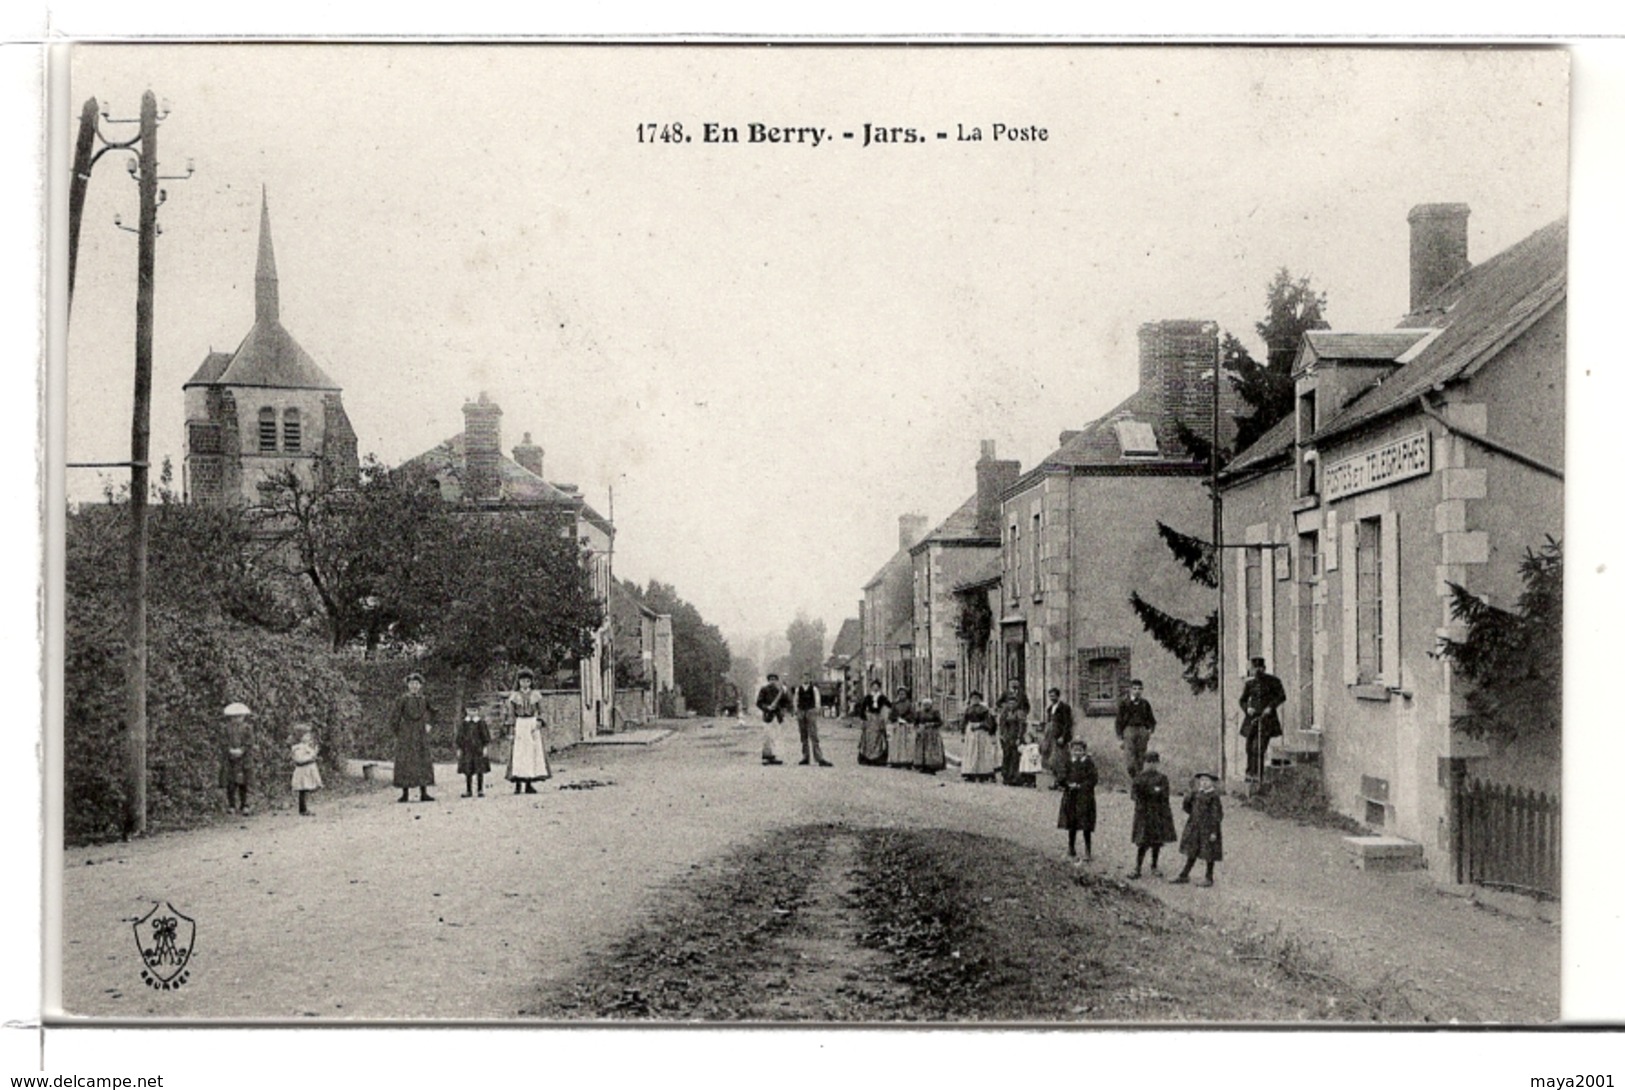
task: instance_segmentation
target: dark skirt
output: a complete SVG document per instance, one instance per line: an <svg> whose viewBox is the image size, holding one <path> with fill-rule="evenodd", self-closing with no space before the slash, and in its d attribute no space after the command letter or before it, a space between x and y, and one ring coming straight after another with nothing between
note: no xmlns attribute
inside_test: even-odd
<svg viewBox="0 0 1625 1090"><path fill-rule="evenodd" d="M1057 828L1092 833L1096 823L1096 800L1093 788L1077 787L1068 787L1063 789L1057 824Z"/></svg>
<svg viewBox="0 0 1625 1090"><path fill-rule="evenodd" d="M931 726L917 728L915 752L915 765L920 771L934 773L946 768L946 759L940 728Z"/></svg>
<svg viewBox="0 0 1625 1090"><path fill-rule="evenodd" d="M483 751L460 752L457 770L460 775L473 775L490 773L492 766L490 761Z"/></svg>
<svg viewBox="0 0 1625 1090"><path fill-rule="evenodd" d="M866 718L863 724L858 753L859 764L882 765L887 762L887 724L884 716L871 716Z"/></svg>
<svg viewBox="0 0 1625 1090"><path fill-rule="evenodd" d="M1165 795L1159 802L1150 803L1140 802L1136 804L1130 841L1137 845L1147 846L1173 843L1178 839L1175 822L1170 806Z"/></svg>
<svg viewBox="0 0 1625 1090"><path fill-rule="evenodd" d="M242 756L234 758L227 754L223 754L218 783L220 787L248 786L250 782L250 758L246 752Z"/></svg>
<svg viewBox="0 0 1625 1090"><path fill-rule="evenodd" d="M1223 816L1216 798L1209 802L1196 801L1179 843L1179 850L1183 855L1207 861L1221 861L1223 857L1221 820Z"/></svg>

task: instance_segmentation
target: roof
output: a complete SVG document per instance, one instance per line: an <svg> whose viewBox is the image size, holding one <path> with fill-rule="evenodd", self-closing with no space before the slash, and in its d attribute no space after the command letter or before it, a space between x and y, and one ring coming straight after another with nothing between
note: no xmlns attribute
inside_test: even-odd
<svg viewBox="0 0 1625 1090"><path fill-rule="evenodd" d="M1296 443L1296 419L1290 412L1276 423L1262 436L1232 460L1222 471L1221 476L1228 478L1252 470L1260 469L1289 453Z"/></svg>
<svg viewBox="0 0 1625 1090"><path fill-rule="evenodd" d="M868 590L905 573L912 574L912 562L908 548L901 548L882 566L871 579L864 584L862 589Z"/></svg>
<svg viewBox="0 0 1625 1090"><path fill-rule="evenodd" d="M994 553L982 559L966 578L955 584L953 589L956 593L984 587L999 582L1002 578L1002 553Z"/></svg>
<svg viewBox="0 0 1625 1090"><path fill-rule="evenodd" d="M215 384L233 358L232 353L216 352L211 350L192 377L183 385L183 389L188 386Z"/></svg>
<svg viewBox="0 0 1625 1090"><path fill-rule="evenodd" d="M1062 469L1110 468L1116 471L1127 470L1131 467L1154 467L1162 473L1173 467L1182 470L1198 468L1180 441L1173 423L1160 412L1160 403L1154 391L1141 390L1128 397L1105 415L1066 437L1065 442L1006 490L1006 495L1022 490L1047 473ZM1143 443L1147 429L1156 440L1157 454L1153 456L1125 452L1125 442L1131 451ZM1230 395L1221 393L1221 404L1230 399Z"/></svg>
<svg viewBox="0 0 1625 1090"><path fill-rule="evenodd" d="M1304 349L1300 349L1299 366L1303 364L1310 353L1317 359L1348 361L1361 361L1403 362L1402 357L1431 331L1419 328L1380 332L1346 332L1327 330L1315 330L1304 333Z"/></svg>
<svg viewBox="0 0 1625 1090"><path fill-rule="evenodd" d="M978 497L974 494L908 551L912 554L933 543L982 542L992 541L998 538L998 533L988 534L979 532L977 524Z"/></svg>
<svg viewBox="0 0 1625 1090"><path fill-rule="evenodd" d="M499 452L498 469L500 492L497 503L532 506L554 506L586 509L579 497L564 492ZM435 447L403 463L402 468L421 469L442 482L442 490L449 483L454 484L456 493L448 498L455 500L461 498L461 482L466 442L465 433L459 433Z"/></svg>
<svg viewBox="0 0 1625 1090"><path fill-rule="evenodd" d="M859 654L862 648L862 629L858 618L846 618L843 622L832 645L830 657L835 658L843 657L850 658Z"/></svg>
<svg viewBox="0 0 1625 1090"><path fill-rule="evenodd" d="M1425 391L1468 377L1566 297L1567 249L1567 217L1541 228L1513 246L1454 278L1399 324L1406 329L1430 326L1441 330L1403 366L1365 394L1352 400L1316 431L1316 440L1342 433L1414 403Z"/></svg>

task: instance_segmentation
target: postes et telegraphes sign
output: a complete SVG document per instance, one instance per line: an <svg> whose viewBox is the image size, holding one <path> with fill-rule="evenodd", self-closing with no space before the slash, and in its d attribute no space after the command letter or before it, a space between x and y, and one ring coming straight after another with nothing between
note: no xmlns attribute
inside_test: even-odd
<svg viewBox="0 0 1625 1090"><path fill-rule="evenodd" d="M1431 449L1428 432L1422 431L1389 442L1331 464L1324 470L1323 499L1329 502L1351 495L1387 486L1399 481L1428 474L1431 470Z"/></svg>

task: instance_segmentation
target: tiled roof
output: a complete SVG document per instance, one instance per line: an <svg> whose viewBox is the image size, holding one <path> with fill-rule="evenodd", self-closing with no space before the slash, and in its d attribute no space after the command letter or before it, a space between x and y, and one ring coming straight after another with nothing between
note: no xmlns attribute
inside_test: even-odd
<svg viewBox="0 0 1625 1090"><path fill-rule="evenodd" d="M1159 410L1159 401L1152 392L1141 390L1130 396L1109 412L1068 437L1067 441L1006 490L1007 495L1025 488L1048 472L1061 467L1108 467L1151 466L1166 471L1168 467L1186 467L1192 465L1192 458L1180 442L1175 427ZM1122 445L1124 436L1132 437L1133 429L1119 428L1119 422L1138 422L1149 426L1157 441L1158 455L1153 457L1125 455ZM1232 413L1237 402L1232 391L1221 392L1221 408Z"/></svg>
<svg viewBox="0 0 1625 1090"><path fill-rule="evenodd" d="M1420 395L1438 385L1465 378L1566 297L1567 227L1566 217L1542 228L1516 244L1453 279L1426 301L1423 308L1402 320L1401 328L1439 327L1441 331L1406 364L1373 389L1348 404L1316 432L1316 440L1342 433L1416 401Z"/></svg>
<svg viewBox="0 0 1625 1090"><path fill-rule="evenodd" d="M1346 332L1327 330L1307 331L1304 336L1308 346L1316 359L1347 360L1397 361L1430 331L1424 329L1403 329L1389 332Z"/></svg>
<svg viewBox="0 0 1625 1090"><path fill-rule="evenodd" d="M519 505L542 506L585 507L579 497L563 492L506 456L498 454L498 477L500 484L500 502ZM464 462L465 433L460 433L403 464L402 468L422 469L438 479L454 481L460 498Z"/></svg>
<svg viewBox="0 0 1625 1090"><path fill-rule="evenodd" d="M271 319L256 322L234 353L217 382L222 385L337 390L341 389L314 361L278 321Z"/></svg>
<svg viewBox="0 0 1625 1090"><path fill-rule="evenodd" d="M831 658L844 657L849 658L860 653L862 648L862 635L861 624L857 618L847 618L843 622L831 648Z"/></svg>
<svg viewBox="0 0 1625 1090"><path fill-rule="evenodd" d="M987 540L997 536L979 533L977 526L978 497L974 494L910 550L914 551L929 543Z"/></svg>
<svg viewBox="0 0 1625 1090"><path fill-rule="evenodd" d="M1002 577L1002 553L992 553L979 562L969 575L954 586L954 592L964 591L998 582Z"/></svg>
<svg viewBox="0 0 1625 1090"><path fill-rule="evenodd" d="M1221 476L1227 477L1260 468L1285 455L1292 449L1296 440L1296 420L1290 413L1274 425L1262 436L1232 460L1223 470Z"/></svg>
<svg viewBox="0 0 1625 1090"><path fill-rule="evenodd" d="M908 549L899 549L869 581L865 583L862 589L867 590L885 582L899 575L912 571L912 561Z"/></svg>
<svg viewBox="0 0 1625 1090"><path fill-rule="evenodd" d="M193 385L209 385L217 382L233 358L231 353L227 353L210 351L194 375L183 385L183 389Z"/></svg>

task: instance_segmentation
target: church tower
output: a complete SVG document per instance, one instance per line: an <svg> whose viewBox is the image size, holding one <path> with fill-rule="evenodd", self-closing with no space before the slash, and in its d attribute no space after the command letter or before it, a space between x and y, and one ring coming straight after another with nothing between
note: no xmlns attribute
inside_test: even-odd
<svg viewBox="0 0 1625 1090"><path fill-rule="evenodd" d="M182 490L190 503L259 503L259 484L289 466L308 479L320 464L340 480L353 481L358 473L357 439L342 404L341 389L281 325L278 280L266 197L263 190L256 270L254 324L233 353L210 352L183 389L187 426Z"/></svg>

